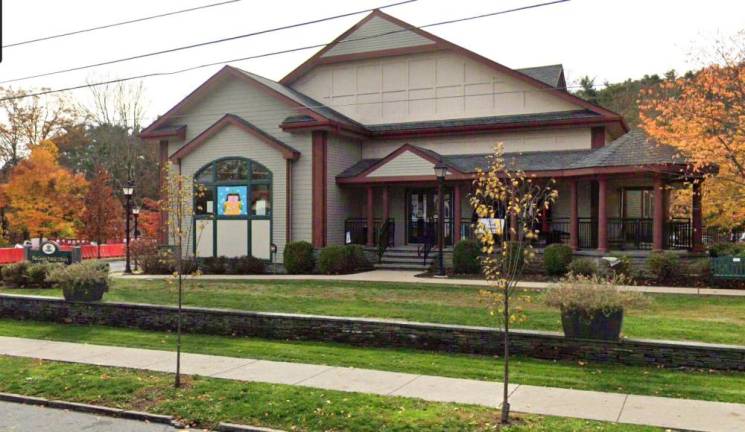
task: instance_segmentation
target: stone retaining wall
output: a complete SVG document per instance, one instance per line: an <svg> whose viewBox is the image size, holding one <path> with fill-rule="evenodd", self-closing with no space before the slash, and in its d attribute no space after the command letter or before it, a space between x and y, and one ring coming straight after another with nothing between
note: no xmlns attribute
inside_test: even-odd
<svg viewBox="0 0 745 432"><path fill-rule="evenodd" d="M490 328L406 322L400 321L256 312L186 307L182 309L184 332L234 336L250 336L272 339L336 342L360 346L394 348L406 348L441 352L498 355L502 352L502 332ZM582 360L638 365L657 365L667 367L688 367L745 371L745 347L696 343L627 339L617 342L610 342L566 339L559 333L517 330L512 332L511 350L513 354L543 359ZM0 317L22 320L50 321L62 323L103 325L161 331L174 331L177 311L176 307L125 303L73 303L54 298L0 294Z"/></svg>

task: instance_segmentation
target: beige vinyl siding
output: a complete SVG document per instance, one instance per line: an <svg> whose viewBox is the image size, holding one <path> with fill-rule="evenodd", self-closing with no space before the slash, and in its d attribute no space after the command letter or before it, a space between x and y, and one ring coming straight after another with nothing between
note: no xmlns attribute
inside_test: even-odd
<svg viewBox="0 0 745 432"><path fill-rule="evenodd" d="M359 210L359 200L360 190L339 187L336 182L336 176L347 168L360 160L362 152L360 143L350 139L333 135L329 135L327 146L327 244L344 244L344 223L347 218L355 216Z"/></svg>
<svg viewBox="0 0 745 432"><path fill-rule="evenodd" d="M278 247L278 257L281 261L281 253L286 242L286 227L285 212L287 200L286 193L286 167L285 160L280 152L255 136L244 131L236 126L228 125L183 159L181 165L183 175L192 176L204 166L217 159L229 157L241 157L251 159L263 165L272 172L272 213L273 227L272 231L273 241ZM246 236L234 230L233 234L223 228L229 226L222 221L218 221L218 255L246 249L247 241ZM242 232L246 231L248 226L246 221L229 221L243 223ZM227 252L222 254L222 248ZM203 237L209 234L204 233Z"/></svg>
<svg viewBox="0 0 745 432"><path fill-rule="evenodd" d="M582 108L524 82L457 53L440 51L433 53L424 53L351 61L317 66L292 85L300 91L364 124L391 123L427 120L522 114L575 110Z"/></svg>
<svg viewBox="0 0 745 432"><path fill-rule="evenodd" d="M431 40L399 26L383 18L375 16L345 38L337 45L325 53L322 57L327 57L368 52L406 47L428 45L435 43Z"/></svg>
<svg viewBox="0 0 745 432"><path fill-rule="evenodd" d="M365 159L385 157L403 145L407 143L431 150L443 155L462 154L480 154L491 153L497 143L502 142L505 152L557 151L564 150L579 150L591 148L591 135L590 128L575 128L571 129L559 129L476 135L417 138L402 140L371 141L364 143L362 158Z"/></svg>
<svg viewBox="0 0 745 432"><path fill-rule="evenodd" d="M290 134L283 131L278 127L285 118L298 112L287 104L267 94L250 83L233 78L224 80L213 86L205 96L174 117L168 124L187 124L186 141L169 142L169 150L171 154L213 124L226 113L232 113L248 121L301 153L301 157L293 163L293 219L292 234L293 240L311 240L311 138L309 133ZM224 147L224 143L215 142L216 136L203 144L199 150L187 157L189 167L182 167L182 174L191 175L194 169L199 169L198 162L205 164L217 158L233 155L251 158L253 149L260 149L275 160L272 167L274 182L273 188L274 200L274 242L279 246L278 259L281 259L285 241L285 161L277 150L269 147L262 142L260 146L245 147L253 138L244 132L233 131L229 134L239 133L231 145L235 147ZM191 158L200 151L212 152L197 162L191 163ZM244 153L230 154L236 151ZM281 166L277 166L276 160Z"/></svg>
<svg viewBox="0 0 745 432"><path fill-rule="evenodd" d="M433 167L433 163L409 151L405 151L386 163L386 164L369 173L367 177L411 176L434 175Z"/></svg>

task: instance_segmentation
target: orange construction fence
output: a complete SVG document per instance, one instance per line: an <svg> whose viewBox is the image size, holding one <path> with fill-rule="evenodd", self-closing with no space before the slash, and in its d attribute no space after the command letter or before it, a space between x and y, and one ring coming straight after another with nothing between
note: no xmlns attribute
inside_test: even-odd
<svg viewBox="0 0 745 432"><path fill-rule="evenodd" d="M24 257L24 248L0 248L0 264L9 264L23 261ZM106 244L100 245L100 258L113 258L125 256L125 244L122 243L118 244ZM98 246L92 245L81 245L81 254L83 259L97 259L99 255ZM72 250L72 246L63 245L60 249L66 251Z"/></svg>

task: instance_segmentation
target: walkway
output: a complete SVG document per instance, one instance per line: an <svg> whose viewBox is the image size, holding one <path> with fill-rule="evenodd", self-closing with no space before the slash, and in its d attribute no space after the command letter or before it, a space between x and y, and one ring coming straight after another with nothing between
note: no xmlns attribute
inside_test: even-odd
<svg viewBox="0 0 745 432"><path fill-rule="evenodd" d="M501 383L321 365L282 362L195 354L182 354L182 369L184 373L224 379L304 386L333 390L417 398L430 401L462 403L496 407L501 403ZM637 424L680 429L717 432L745 431L745 405L726 403L586 391L524 385L511 385L511 408L518 412ZM7 355L174 373L175 368L174 352L5 337L0 337L0 355Z"/></svg>
<svg viewBox="0 0 745 432"><path fill-rule="evenodd" d="M179 429L170 426L125 419L109 417L45 407L6 402L0 402L0 430L7 432L15 431L20 432L26 431L45 432L77 432L81 431L94 432L175 432Z"/></svg>
<svg viewBox="0 0 745 432"><path fill-rule="evenodd" d="M417 283L480 286L486 286L486 282L481 279L470 279L448 278L442 279L418 277L419 271L396 270L374 270L366 272L344 275L290 275L284 274L270 275L202 275L198 277L203 280L322 280L345 281L382 282L403 283ZM745 290L731 289L681 287L622 286L621 290L663 294L687 294L733 296L745 296ZM119 271L112 271L112 276L118 278L135 279L163 279L171 277L167 275L135 275L125 276ZM542 282L520 282L518 287L533 289L547 289L551 283Z"/></svg>

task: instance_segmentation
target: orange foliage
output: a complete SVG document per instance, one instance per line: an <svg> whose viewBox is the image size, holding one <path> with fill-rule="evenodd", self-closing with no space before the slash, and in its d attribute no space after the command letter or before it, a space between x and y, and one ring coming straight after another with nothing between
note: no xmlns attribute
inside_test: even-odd
<svg viewBox="0 0 745 432"><path fill-rule="evenodd" d="M44 141L32 147L29 158L20 162L12 170L8 183L3 186L3 193L7 208L6 214L10 230L19 233L25 231L32 236L51 237L75 237L81 225L81 217L84 209L83 200L88 184L83 176L74 174L58 164L58 150L52 141Z"/></svg>
<svg viewBox="0 0 745 432"><path fill-rule="evenodd" d="M159 239L159 234L162 228L160 213L160 208L161 206L159 202L149 198L144 198L138 222L140 232L141 230L142 237L150 239Z"/></svg>
<svg viewBox="0 0 745 432"><path fill-rule="evenodd" d="M83 221L84 225L83 232L87 238L100 244L123 236L123 229L124 209L119 199L114 196L113 190L110 185L112 180L111 176L103 167L97 167L95 177L91 180L89 189L85 197L85 210L83 214Z"/></svg>
<svg viewBox="0 0 745 432"><path fill-rule="evenodd" d="M743 223L745 219L745 51L740 58L736 56L725 56L722 64L713 64L691 75L666 80L658 88L647 91L640 102L640 113L641 123L646 132L659 142L677 147L683 155L689 158L692 169L705 173L712 164L718 166L718 174L704 183L704 206L707 222L716 225L729 227Z"/></svg>

